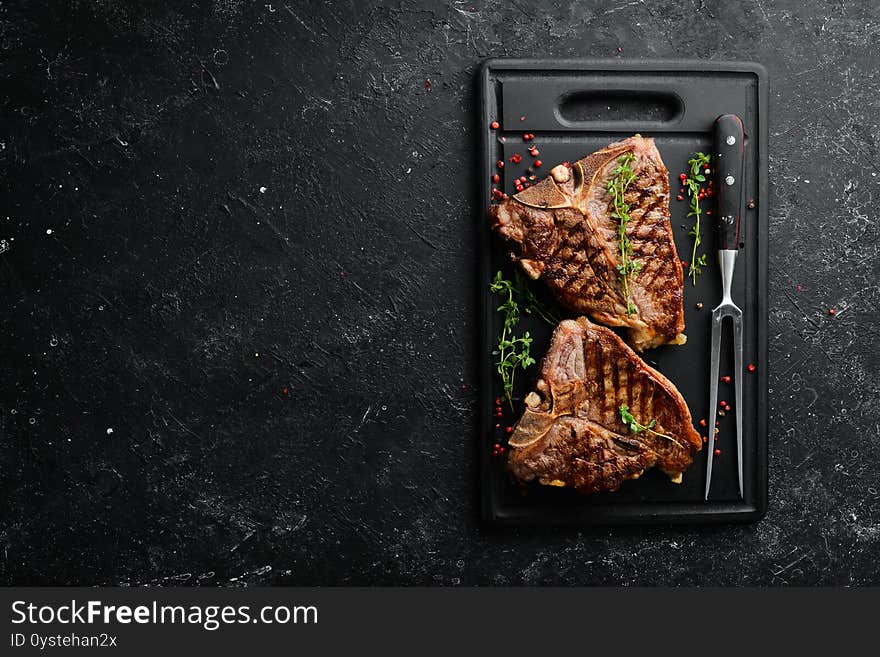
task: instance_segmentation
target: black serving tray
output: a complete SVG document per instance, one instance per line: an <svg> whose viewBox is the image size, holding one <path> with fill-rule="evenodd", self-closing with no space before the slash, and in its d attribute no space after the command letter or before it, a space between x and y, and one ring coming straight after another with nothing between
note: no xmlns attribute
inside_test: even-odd
<svg viewBox="0 0 880 657"><path fill-rule="evenodd" d="M494 59L485 62L479 70L481 187L479 217L481 221L479 283L482 298L481 431L479 443L482 477L482 510L485 521L505 525L578 525L628 523L694 523L752 521L764 515L767 505L767 353L768 279L767 80L763 66L751 63L725 63L710 61L581 61ZM503 460L491 456L492 443L506 441L505 429L517 419L506 407L504 419L493 417L494 399L501 392L492 354L500 330L499 301L488 290L491 277L501 268L509 277L515 269L501 240L491 233L486 215L495 172L503 176L498 188L514 194L513 181L533 162L522 139L524 133L534 133L542 162L539 178L560 162L577 160L611 142L637 133L654 138L670 174L672 228L680 258L688 260L691 249L687 201L677 202L678 177L695 151L711 152L713 121L722 113L737 113L745 123L746 197L756 204L743 216L742 249L737 263L733 296L744 312L744 358L758 367L753 373L745 373L743 389L744 455L744 499L739 498L735 453L734 413L722 417L710 499L704 502L705 446L677 486L663 474L653 471L611 493L583 496L569 490L531 485L521 489L508 477ZM686 345L649 350L642 357L674 382L688 402L695 423L708 416L709 321L711 310L721 298L713 219L704 217L702 237L709 264L694 288L685 277ZM519 331L529 330L534 338L532 353L539 358L546 350L552 328L526 315L520 322ZM730 323L726 324L720 373L733 375ZM518 376L516 395L521 400L532 384L538 366ZM733 385L720 384L719 398L733 400ZM515 151L524 156L519 165L508 160ZM551 303L539 281L532 288ZM498 159L506 161L502 171L495 168ZM492 131L490 123L497 120L501 128Z"/></svg>

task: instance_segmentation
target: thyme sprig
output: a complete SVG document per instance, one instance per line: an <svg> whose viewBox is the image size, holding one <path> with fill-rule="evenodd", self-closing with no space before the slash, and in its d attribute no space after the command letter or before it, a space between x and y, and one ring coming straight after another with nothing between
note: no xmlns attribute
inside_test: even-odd
<svg viewBox="0 0 880 657"><path fill-rule="evenodd" d="M637 421L631 413L627 404L620 404L619 411L623 424L625 424L631 433L636 434L640 433L644 431L659 437L667 439L675 443L681 447L681 445L676 439L669 435L658 432L652 429L656 424L656 420L652 419L647 425L642 424Z"/></svg>
<svg viewBox="0 0 880 657"><path fill-rule="evenodd" d="M503 302L497 309L504 317L503 328L493 355L497 356L496 367L502 381L504 393L512 411L514 410L512 393L517 369L525 370L536 362L530 353L532 338L528 331L518 337L513 334L519 321L521 312L528 314L534 314L551 325L556 325L559 321L554 312L543 305L528 286L524 276L517 270L512 281L505 278L499 269L490 286L490 291L502 297Z"/></svg>
<svg viewBox="0 0 880 657"><path fill-rule="evenodd" d="M690 171L685 180L685 184L690 202L690 209L687 216L694 217L694 226L688 234L694 238L692 253L689 265L688 274L694 286L696 285L696 277L702 273L702 268L706 266L706 254L698 255L698 250L701 244L701 204L703 185L705 178L703 171L710 161L710 155L698 151L694 157L688 160Z"/></svg>
<svg viewBox="0 0 880 657"><path fill-rule="evenodd" d="M627 152L618 159L618 166L614 169L612 177L607 181L607 191L611 197L611 216L618 221L618 246L620 261L616 268L620 278L625 300L627 305L626 315L636 314L637 309L630 299L629 284L633 275L638 273L641 268L641 263L634 259L632 245L627 234L627 226L631 218L629 205L625 200L625 195L628 188L636 179L636 175L630 164L636 159L631 152Z"/></svg>

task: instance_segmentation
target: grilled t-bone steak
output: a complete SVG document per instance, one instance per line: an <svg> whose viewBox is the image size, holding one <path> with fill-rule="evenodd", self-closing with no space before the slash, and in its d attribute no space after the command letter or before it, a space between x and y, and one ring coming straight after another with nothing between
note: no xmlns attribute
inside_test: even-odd
<svg viewBox="0 0 880 657"><path fill-rule="evenodd" d="M564 306L578 313L584 313L609 326L628 327L630 343L639 351L662 344L684 344L683 277L670 226L668 172L652 139L636 135L606 147L574 163L555 166L545 179L489 208L493 228L514 245L515 257L532 279L542 278ZM630 275L626 299L620 268L622 256L618 218L612 216L613 195L607 188L621 159L629 152L633 158L629 165L636 177L621 196L630 208L625 233L632 247L631 257L639 269Z"/></svg>
<svg viewBox="0 0 880 657"><path fill-rule="evenodd" d="M645 470L657 466L677 484L702 444L702 438L693 428L690 413L684 400L673 384L661 374L650 367L612 331L583 318L564 320L555 329L548 352L543 359L536 387L525 399L526 410L516 425L510 439L509 469L518 480L524 482L536 480L545 485L570 487L584 493L616 490L625 480L638 478ZM621 419L622 404L643 429L634 433Z"/></svg>

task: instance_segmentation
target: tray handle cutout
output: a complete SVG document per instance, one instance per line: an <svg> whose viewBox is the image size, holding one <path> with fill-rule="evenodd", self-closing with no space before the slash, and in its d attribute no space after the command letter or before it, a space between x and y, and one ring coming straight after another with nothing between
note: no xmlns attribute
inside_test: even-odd
<svg viewBox="0 0 880 657"><path fill-rule="evenodd" d="M678 122L684 113L684 102L675 92L654 90L601 90L593 89L567 92L559 96L556 105L556 118L563 127L570 128L593 126L598 123L606 126L616 123L646 123L655 125Z"/></svg>

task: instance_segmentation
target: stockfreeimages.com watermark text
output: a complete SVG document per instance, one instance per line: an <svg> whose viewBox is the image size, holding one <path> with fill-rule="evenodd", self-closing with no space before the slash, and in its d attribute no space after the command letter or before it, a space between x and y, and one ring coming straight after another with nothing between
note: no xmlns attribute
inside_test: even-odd
<svg viewBox="0 0 880 657"><path fill-rule="evenodd" d="M135 605L107 604L99 600L90 600L82 602L75 600L61 604L36 604L18 599L11 604L12 625L40 625L59 624L63 625L164 624L199 626L208 631L214 631L225 625L244 624L318 624L318 608L313 605L269 605L253 609L250 605L178 605L160 604L156 601L147 604Z"/></svg>

